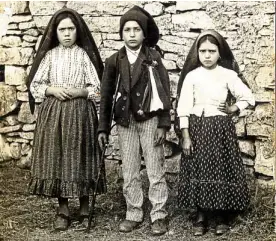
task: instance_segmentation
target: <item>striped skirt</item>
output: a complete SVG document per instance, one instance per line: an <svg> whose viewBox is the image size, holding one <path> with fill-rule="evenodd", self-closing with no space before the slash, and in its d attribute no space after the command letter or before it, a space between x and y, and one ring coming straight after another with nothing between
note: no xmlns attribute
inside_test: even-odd
<svg viewBox="0 0 276 241"><path fill-rule="evenodd" d="M178 191L178 203L181 208L199 208L207 210L244 210L249 203L249 195L244 168L241 157L236 134L235 126L231 118L227 116L199 117L192 115L190 118L190 124L189 131L193 146L193 154L189 156L182 155L180 167Z"/></svg>
<svg viewBox="0 0 276 241"><path fill-rule="evenodd" d="M97 141L97 133L98 121L96 109L94 103L83 98L78 98L66 101L61 101L53 97L49 97L40 105L34 138L31 172L31 179L29 185L29 191L31 194L42 195L53 197L62 197L66 198L88 196L93 192L100 165L100 150ZM98 193L102 193L106 192L106 185L105 172L103 171L101 175L97 191Z"/></svg>

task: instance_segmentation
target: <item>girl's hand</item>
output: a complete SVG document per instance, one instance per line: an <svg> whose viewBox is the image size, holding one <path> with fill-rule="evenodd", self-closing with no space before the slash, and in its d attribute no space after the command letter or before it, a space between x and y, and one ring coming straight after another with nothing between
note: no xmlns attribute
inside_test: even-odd
<svg viewBox="0 0 276 241"><path fill-rule="evenodd" d="M85 99L88 95L88 91L86 89L74 88L70 88L67 90L69 95L71 99L82 97L85 97Z"/></svg>
<svg viewBox="0 0 276 241"><path fill-rule="evenodd" d="M165 140L166 136L166 130L163 128L157 128L156 132L155 133L154 140L154 144L155 146L163 144Z"/></svg>
<svg viewBox="0 0 276 241"><path fill-rule="evenodd" d="M68 92L68 89L61 87L48 87L46 90L46 96L50 96L51 95L62 101L64 101L68 99L72 99L71 98Z"/></svg>
<svg viewBox="0 0 276 241"><path fill-rule="evenodd" d="M236 105L232 105L230 106L226 103L220 103L219 108L218 106L218 110L219 110L227 114L232 114L238 111L239 110L237 106Z"/></svg>
<svg viewBox="0 0 276 241"><path fill-rule="evenodd" d="M182 147L184 154L188 156L192 154L193 153L193 149L192 142L189 136L187 136L183 138L182 143Z"/></svg>

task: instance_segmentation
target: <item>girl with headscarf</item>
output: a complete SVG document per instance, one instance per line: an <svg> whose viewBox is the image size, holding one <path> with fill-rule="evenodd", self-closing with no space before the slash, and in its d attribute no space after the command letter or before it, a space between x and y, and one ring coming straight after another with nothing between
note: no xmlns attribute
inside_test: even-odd
<svg viewBox="0 0 276 241"><path fill-rule="evenodd" d="M106 189L105 176L101 176L97 190L94 189L100 163L100 151L97 141L97 134L98 122L96 108L94 103L99 91L103 67L101 59L93 38L86 24L80 15L72 9L65 8L56 12L51 19L44 33L36 56L29 75L28 82L31 112L34 112L34 99L42 101L38 113L34 138L31 174L31 180L29 184L29 190L32 194L58 198L59 206L55 223L55 230L66 230L69 225L69 217L68 198L78 197L80 202L80 221L87 224L89 211L89 197L93 192L104 193Z"/></svg>
<svg viewBox="0 0 276 241"><path fill-rule="evenodd" d="M229 227L229 212L244 210L249 203L249 196L243 164L241 157L234 125L231 116L255 104L254 96L242 77L234 57L227 43L221 35L213 30L208 30L199 35L191 48L184 65L178 85L178 99L177 110L180 125L183 151L180 168L178 194L178 203L181 208L193 208L197 210L197 218L194 224L194 236L203 235L207 229L207 211L216 216L217 223L215 233L219 235L225 233Z"/></svg>

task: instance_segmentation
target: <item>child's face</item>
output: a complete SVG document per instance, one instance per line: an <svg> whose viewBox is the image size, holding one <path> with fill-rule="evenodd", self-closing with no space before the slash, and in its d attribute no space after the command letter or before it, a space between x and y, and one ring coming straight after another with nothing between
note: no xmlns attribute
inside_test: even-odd
<svg viewBox="0 0 276 241"><path fill-rule="evenodd" d="M143 31L139 24L135 21L129 21L127 22L126 22L123 28L122 35L124 42L129 49L135 50L139 49L144 39L144 36Z"/></svg>
<svg viewBox="0 0 276 241"><path fill-rule="evenodd" d="M59 41L63 46L68 47L72 45L76 42L77 34L76 26L74 24L70 18L66 18L62 20L61 20L57 27L57 36Z"/></svg>
<svg viewBox="0 0 276 241"><path fill-rule="evenodd" d="M220 56L218 46L206 40L200 45L198 51L199 59L203 67L207 68L208 69L212 69L216 67L217 63L218 60Z"/></svg>

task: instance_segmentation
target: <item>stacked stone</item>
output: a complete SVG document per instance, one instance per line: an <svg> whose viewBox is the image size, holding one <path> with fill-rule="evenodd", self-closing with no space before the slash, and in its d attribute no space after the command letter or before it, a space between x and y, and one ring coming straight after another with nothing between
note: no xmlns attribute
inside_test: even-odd
<svg viewBox="0 0 276 241"><path fill-rule="evenodd" d="M250 175L261 174L262 178L270 179L273 175L273 165L275 154L273 146L274 120L273 116L274 104L273 100L274 84L274 24L273 20L275 13L273 2L239 2L165 1L142 1L136 2L122 1L110 2L106 1L96 2L89 1L77 2L71 1L32 2L5 2L14 10L6 35L2 37L0 45L0 65L5 65L5 83L0 83L1 109L0 116L5 116L0 122L0 135L5 146L15 150L21 149L20 154L11 157L19 159L30 153L36 116L30 115L25 83L28 70L32 62L33 56L38 47L43 31L54 12L65 6L76 10L83 16L96 42L103 60L120 49L123 45L118 33L120 16L134 5L142 6L153 16L160 30L160 40L158 44L164 52L163 62L169 73L171 85L171 98L175 106L176 90L180 72L191 45L202 29L216 29L226 38L238 62L243 73L254 93L257 101L256 109L243 111L235 121L243 160ZM180 152L177 146L178 140L172 128L168 135L165 146L166 156L165 170L174 181L178 172ZM113 170L119 170L120 157L116 127L111 131L110 146L106 154L108 167Z"/></svg>

